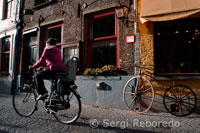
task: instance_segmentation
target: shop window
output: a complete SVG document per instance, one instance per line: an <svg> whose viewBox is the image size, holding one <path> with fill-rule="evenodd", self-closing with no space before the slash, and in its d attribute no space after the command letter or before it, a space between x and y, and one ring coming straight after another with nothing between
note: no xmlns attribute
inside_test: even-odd
<svg viewBox="0 0 200 133"><path fill-rule="evenodd" d="M155 55L155 70L156 74L165 74L186 75L195 74L199 75L200 73L200 60L199 62L200 56L199 52L200 50L200 19L196 19L192 18L194 19L185 19L166 22L156 22L154 25L154 33Z"/></svg>
<svg viewBox="0 0 200 133"><path fill-rule="evenodd" d="M72 47L67 47L63 48L63 60L65 64L69 61L70 58L74 56L77 57L78 57L78 47L76 46L70 46Z"/></svg>
<svg viewBox="0 0 200 133"><path fill-rule="evenodd" d="M4 10L5 8L4 13L4 19L6 19L12 17L14 13L14 8L15 10L14 5L15 7L14 2L14 0L6 0L5 5L5 6Z"/></svg>
<svg viewBox="0 0 200 133"><path fill-rule="evenodd" d="M57 25L48 27L47 26L46 35L46 40L51 37L52 38L54 38L56 40L57 44L57 45L61 45L62 41L62 24Z"/></svg>
<svg viewBox="0 0 200 133"><path fill-rule="evenodd" d="M10 37L5 37L7 38L3 38L2 41L2 45L1 50L2 48L1 62L1 71L5 71L8 72L9 70L9 64L10 50Z"/></svg>
<svg viewBox="0 0 200 133"><path fill-rule="evenodd" d="M114 11L110 11L112 12L108 12L99 14L92 15L88 20L87 24L89 28L89 36L91 36L87 38L90 38L88 42L87 54L88 56L86 57L88 61L87 67L98 68L96 67L101 67L105 65L112 65L116 66L117 64L117 45L116 22L117 21L115 15Z"/></svg>

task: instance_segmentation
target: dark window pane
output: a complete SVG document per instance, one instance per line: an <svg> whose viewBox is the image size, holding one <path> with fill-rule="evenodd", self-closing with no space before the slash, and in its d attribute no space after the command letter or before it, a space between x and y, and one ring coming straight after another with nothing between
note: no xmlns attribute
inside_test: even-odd
<svg viewBox="0 0 200 133"><path fill-rule="evenodd" d="M56 27L58 28L55 28L47 30L47 38L50 38L51 37L56 39L57 41L57 43L61 43L61 27Z"/></svg>
<svg viewBox="0 0 200 133"><path fill-rule="evenodd" d="M4 44L5 42L4 47L4 52L10 51L10 39L8 38L6 38Z"/></svg>
<svg viewBox="0 0 200 133"><path fill-rule="evenodd" d="M4 71L8 71L9 69L9 54L5 54L4 57L4 62L5 60L4 64L5 62L4 67Z"/></svg>
<svg viewBox="0 0 200 133"><path fill-rule="evenodd" d="M107 16L94 19L93 22L92 32L93 38L103 37L115 35L115 17L114 15L111 15Z"/></svg>
<svg viewBox="0 0 200 133"><path fill-rule="evenodd" d="M167 22L159 22L155 23L154 27L155 33L154 37L155 49L155 63L156 73L200 73L200 61L199 63L200 55L199 53L200 49L200 27L199 22L200 24L200 19L186 19L184 20L179 20Z"/></svg>
<svg viewBox="0 0 200 133"><path fill-rule="evenodd" d="M1 64L1 71L8 71L9 69L9 62L10 48L10 37L6 37L8 38L4 38L2 41L2 49Z"/></svg>
<svg viewBox="0 0 200 133"><path fill-rule="evenodd" d="M92 67L94 68L101 67L105 65L112 65L116 66L116 40L108 40L106 41L94 42L92 46L93 47L92 50Z"/></svg>

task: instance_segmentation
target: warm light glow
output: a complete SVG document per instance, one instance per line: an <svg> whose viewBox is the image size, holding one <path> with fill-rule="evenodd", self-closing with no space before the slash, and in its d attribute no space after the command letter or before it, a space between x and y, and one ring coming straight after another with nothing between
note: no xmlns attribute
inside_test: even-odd
<svg viewBox="0 0 200 133"><path fill-rule="evenodd" d="M178 34L179 32L180 31L176 31L175 34Z"/></svg>

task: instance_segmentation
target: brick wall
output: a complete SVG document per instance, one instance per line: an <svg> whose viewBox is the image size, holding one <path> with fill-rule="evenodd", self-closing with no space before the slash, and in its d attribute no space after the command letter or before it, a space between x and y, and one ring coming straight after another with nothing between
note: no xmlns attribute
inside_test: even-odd
<svg viewBox="0 0 200 133"><path fill-rule="evenodd" d="M120 0L120 3L116 0L98 0L100 1L92 0L63 0L63 1L48 5L48 6L34 10L34 15L26 15L24 16L24 20L26 24L24 31L37 27L38 27L38 19L41 14L44 17L48 16L45 21L42 22L41 25L42 26L61 20L63 21L63 43L65 44L76 41L77 42L81 39L84 43L84 29L88 27L84 27L84 16L88 14L96 12L100 12L107 9L119 7L120 4L125 5L129 6L129 0ZM119 64L120 68L125 70L130 73L134 72L133 71L134 57L134 49L135 51L134 44L132 44L126 45L126 36L134 34L134 27L133 22L135 18L133 10L133 6L130 6L130 10L128 16L129 21L127 26L126 21L120 20L118 21L119 41ZM85 2L89 5L86 9L83 10L82 25L81 24L81 17L77 17L78 13L78 4L83 5L84 1ZM34 1L32 0L26 0L25 3L25 9L30 9L34 7ZM130 4L132 4L134 0L130 0Z"/></svg>

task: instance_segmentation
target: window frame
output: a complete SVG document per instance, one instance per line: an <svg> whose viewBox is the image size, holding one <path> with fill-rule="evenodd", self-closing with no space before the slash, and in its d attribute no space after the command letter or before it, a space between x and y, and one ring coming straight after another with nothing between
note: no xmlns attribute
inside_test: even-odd
<svg viewBox="0 0 200 133"><path fill-rule="evenodd" d="M2 39L1 54L1 67L0 71L4 71L9 72L10 68L9 70L10 66L10 59L11 47L12 43L11 40L11 36L7 36L3 38ZM10 50L4 51L5 47L5 42L6 39L9 39L10 44L9 49ZM7 54L8 56L8 68L6 68L5 57Z"/></svg>
<svg viewBox="0 0 200 133"><path fill-rule="evenodd" d="M87 33L86 39L89 40L85 42L88 43L86 47L87 52L86 57L86 61L85 59L86 64L86 68L91 67L92 65L92 43L98 41L108 40L112 39L116 39L116 65L119 69L119 46L118 29L118 20L117 18L114 10L110 10L110 11L103 12L94 14L86 18L86 27L89 27L86 29ZM109 16L110 15L114 15L115 17L115 35L108 36L102 37L92 38L90 37L91 33L91 27L87 25L91 25L91 22L95 19L107 16Z"/></svg>
<svg viewBox="0 0 200 133"><path fill-rule="evenodd" d="M55 24L57 25L47 26L45 30L45 34L47 34L47 31L53 29L60 27L61 27L61 42L60 43L56 43L56 46L61 46L63 43L63 24ZM47 41L47 36L45 37L46 39Z"/></svg>
<svg viewBox="0 0 200 133"><path fill-rule="evenodd" d="M62 46L61 52L62 56L64 62L64 50L65 48L69 48L76 47L77 49L77 56L79 59L79 42L74 42L64 45L62 45ZM75 51L74 50L74 52L75 52ZM75 56L75 53L74 54ZM70 56L71 56L71 55L70 54Z"/></svg>
<svg viewBox="0 0 200 133"><path fill-rule="evenodd" d="M15 6L15 1L13 0L5 0L4 9L3 19L8 19L12 17L13 17L14 10L13 5ZM9 9L9 7L10 7L10 8Z"/></svg>

